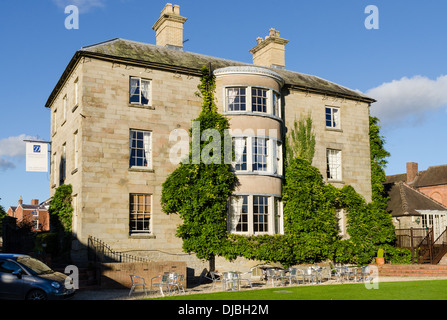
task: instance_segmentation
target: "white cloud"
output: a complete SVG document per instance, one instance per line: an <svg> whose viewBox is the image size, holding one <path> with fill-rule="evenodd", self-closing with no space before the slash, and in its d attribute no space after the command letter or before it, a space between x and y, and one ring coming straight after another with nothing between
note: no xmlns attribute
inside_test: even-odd
<svg viewBox="0 0 447 320"><path fill-rule="evenodd" d="M0 139L0 170L6 170L15 168L14 161L25 157L26 153L25 146L25 142L22 140L29 139L36 139L36 137L29 136L25 134L21 134L21 135L13 137L3 138L5 139Z"/></svg>
<svg viewBox="0 0 447 320"><path fill-rule="evenodd" d="M394 80L371 89L365 93L378 101L371 106L371 114L378 117L384 125L391 122L395 124L404 121L408 121L417 122L423 119L425 112L436 111L443 107L447 107L447 75L443 75L434 80L428 78L423 76L415 76L411 78L404 77L399 80Z"/></svg>
<svg viewBox="0 0 447 320"><path fill-rule="evenodd" d="M74 5L79 8L79 12L83 13L87 12L91 9L97 7L104 7L105 5L106 0L52 0L58 7L63 8L64 8L69 5Z"/></svg>

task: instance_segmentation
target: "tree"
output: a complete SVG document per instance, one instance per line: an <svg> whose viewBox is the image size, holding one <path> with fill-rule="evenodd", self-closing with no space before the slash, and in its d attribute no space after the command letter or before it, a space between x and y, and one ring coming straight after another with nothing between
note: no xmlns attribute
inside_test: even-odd
<svg viewBox="0 0 447 320"><path fill-rule="evenodd" d="M293 126L288 137L286 137L286 156L287 164L291 163L292 160L296 158L302 158L308 160L311 164L313 159L315 151L315 135L312 129L312 119L310 113L306 118L302 118L298 121L295 119Z"/></svg>
<svg viewBox="0 0 447 320"><path fill-rule="evenodd" d="M380 135L380 126L379 124L380 120L376 117L369 117L369 136L370 142L371 164L371 174L372 196L372 201L377 202L382 206L386 206L388 199L384 193L384 187L383 183L386 181L385 169L388 162L386 158L390 156L389 152L385 150L384 145L385 145L385 141L384 137Z"/></svg>
<svg viewBox="0 0 447 320"><path fill-rule="evenodd" d="M199 259L213 260L215 255L222 255L222 246L227 240L228 235L226 222L227 216L227 203L238 182L237 178L231 167L231 160L225 159L224 141L229 138L227 131L229 123L227 118L218 113L214 98L215 82L214 76L207 67L203 67L201 81L198 87L202 101L202 110L195 122L200 124L200 135L193 137L193 130L189 131L192 138L188 162L183 161L177 169L169 175L163 184L161 201L163 211L168 214L178 213L183 223L178 226L176 235L183 240L183 251L188 252L194 252ZM198 156L202 157L200 163L194 163L193 159ZM206 135L210 132L214 134Z"/></svg>
<svg viewBox="0 0 447 320"><path fill-rule="evenodd" d="M49 210L50 218L50 227L53 233L57 233L59 242L60 253L64 254L69 252L71 244L72 232L72 216L73 212L72 201L72 185L62 185L57 188L55 193L50 202Z"/></svg>
<svg viewBox="0 0 447 320"><path fill-rule="evenodd" d="M2 231L3 229L2 225L3 217L4 219L7 215L6 211L4 210L3 206L0 205L0 236L2 235Z"/></svg>
<svg viewBox="0 0 447 320"><path fill-rule="evenodd" d="M388 198L385 193L383 184L386 180L385 169L387 162L386 158L390 156L390 153L384 149L385 141L384 137L380 135L380 130L379 119L375 117L369 117L369 123L370 129L369 134L370 140L371 174L372 202L367 204L365 200L359 195L355 191L351 186L346 186L341 190L342 194L342 202L345 204L347 212L347 231L351 238L341 243L338 249L337 254L339 262L356 262L360 264L369 263L371 259L376 253L379 248L386 248L389 254L399 256L402 252L393 248L395 237L395 231L391 216L386 210L387 206ZM355 261L353 261L350 256L354 257Z"/></svg>

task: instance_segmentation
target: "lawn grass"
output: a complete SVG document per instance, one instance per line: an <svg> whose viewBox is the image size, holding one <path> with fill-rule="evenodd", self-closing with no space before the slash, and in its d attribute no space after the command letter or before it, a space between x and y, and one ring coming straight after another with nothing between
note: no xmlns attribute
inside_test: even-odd
<svg viewBox="0 0 447 320"><path fill-rule="evenodd" d="M182 295L176 295L159 299L170 300L447 300L447 280L429 280L425 281L381 282L378 289L367 289L363 283L351 284L321 285L310 286L280 287L267 289L251 290L232 292L220 292Z"/></svg>

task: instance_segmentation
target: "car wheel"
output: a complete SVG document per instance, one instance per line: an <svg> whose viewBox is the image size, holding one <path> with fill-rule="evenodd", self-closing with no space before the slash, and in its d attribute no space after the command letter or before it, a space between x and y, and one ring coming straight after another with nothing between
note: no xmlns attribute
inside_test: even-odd
<svg viewBox="0 0 447 320"><path fill-rule="evenodd" d="M37 290L37 289L29 292L26 297L26 300L46 300L47 297L45 292L41 290Z"/></svg>

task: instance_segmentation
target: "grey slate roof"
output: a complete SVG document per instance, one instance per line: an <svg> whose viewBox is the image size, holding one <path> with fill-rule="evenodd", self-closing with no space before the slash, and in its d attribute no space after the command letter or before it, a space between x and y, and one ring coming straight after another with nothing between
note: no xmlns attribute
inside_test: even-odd
<svg viewBox="0 0 447 320"><path fill-rule="evenodd" d="M387 209L392 216L415 215L421 215L417 210L434 210L447 211L447 208L424 194L414 189L402 181L385 184L385 189L389 198Z"/></svg>
<svg viewBox="0 0 447 320"><path fill-rule="evenodd" d="M413 184L413 186L418 188L423 187L441 185L447 184L447 165L441 165L439 166L433 166L429 167L426 171L418 173L418 176Z"/></svg>
<svg viewBox="0 0 447 320"><path fill-rule="evenodd" d="M80 58L85 57L93 57L113 61L144 66L166 70L170 70L185 74L198 75L202 66L211 64L213 69L221 68L231 66L242 66L251 64L240 62L184 51L177 50L144 43L117 38L93 45L84 47L75 54L46 103L46 107L50 106L53 99L69 75L72 69ZM357 100L369 103L375 102L375 100L361 93L315 76L286 70L274 69L285 81L285 85L294 88L335 96Z"/></svg>

